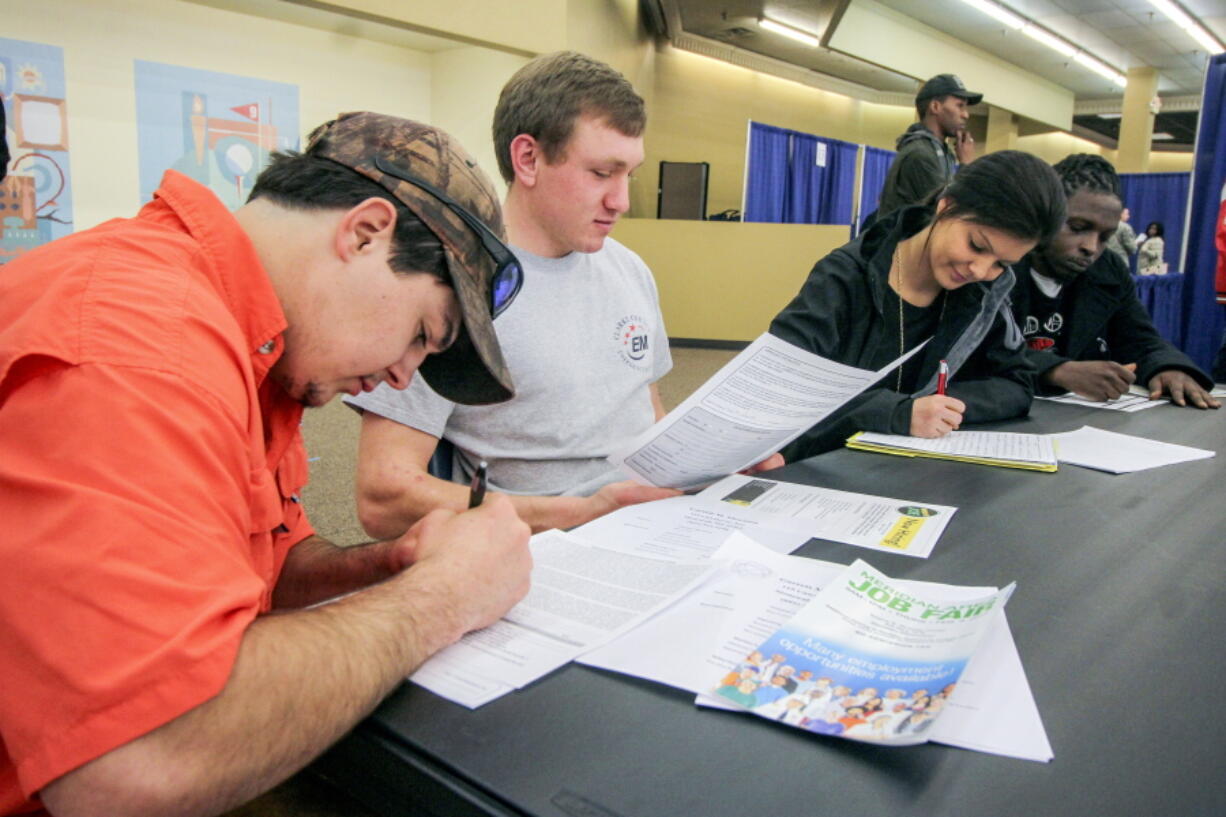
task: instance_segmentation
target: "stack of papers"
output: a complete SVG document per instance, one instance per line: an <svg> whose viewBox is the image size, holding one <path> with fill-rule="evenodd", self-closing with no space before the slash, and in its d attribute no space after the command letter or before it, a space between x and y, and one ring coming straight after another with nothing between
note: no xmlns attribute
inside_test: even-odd
<svg viewBox="0 0 1226 817"><path fill-rule="evenodd" d="M458 642L434 655L411 676L413 682L449 699L473 709L540 678L584 652L635 627L703 582L718 566L710 562L674 562L615 551L590 544L554 529L534 536L530 544L534 562L529 595L492 626L467 634Z"/></svg>
<svg viewBox="0 0 1226 817"><path fill-rule="evenodd" d="M1053 435L1058 445L1059 461L1116 474L1129 473L1156 467L1214 457L1214 451L1163 442L1112 432L1089 426L1084 426L1076 431Z"/></svg>
<svg viewBox="0 0 1226 817"><path fill-rule="evenodd" d="M953 431L943 437L933 439L866 432L859 432L846 442L847 448L905 456L941 459L1046 472L1056 472L1058 465L1051 438L1046 435L983 431Z"/></svg>
<svg viewBox="0 0 1226 817"><path fill-rule="evenodd" d="M733 709L737 706L703 694L712 687L712 681L733 672L745 657L782 627L848 568L829 562L774 553L741 534L733 534L714 556L724 567L697 590L637 628L577 659L579 663L636 676L697 693L702 705ZM1052 752L1002 609L988 622L977 651L966 665L941 717L926 736L931 740L970 749L1043 762L1052 759ZM925 593L952 600L992 594L992 588L958 588L930 583L896 581L896 585L914 593ZM823 673L797 679L797 684L815 684Z"/></svg>

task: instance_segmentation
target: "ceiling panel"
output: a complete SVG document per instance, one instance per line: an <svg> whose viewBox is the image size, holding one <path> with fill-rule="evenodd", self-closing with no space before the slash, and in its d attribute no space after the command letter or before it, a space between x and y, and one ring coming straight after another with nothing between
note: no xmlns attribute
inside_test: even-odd
<svg viewBox="0 0 1226 817"><path fill-rule="evenodd" d="M1197 43L1145 0L996 0L1074 44L1082 46L1121 71L1148 65L1158 70L1158 91L1161 96L1199 96L1207 57ZM841 0L654 0L675 12L686 32L717 40L880 91L914 93L917 79L822 48L814 49L761 30L756 23L765 14L822 36ZM1122 100L1122 88L958 0L876 0L883 5L1072 91L1077 100ZM1179 0L1186 9L1201 20L1220 40L1226 41L1226 0ZM974 89L974 77L962 77Z"/></svg>

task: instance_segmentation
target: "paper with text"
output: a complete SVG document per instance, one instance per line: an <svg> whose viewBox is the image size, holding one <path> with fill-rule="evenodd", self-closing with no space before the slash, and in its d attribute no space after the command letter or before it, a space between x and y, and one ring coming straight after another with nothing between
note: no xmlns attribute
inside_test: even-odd
<svg viewBox="0 0 1226 817"><path fill-rule="evenodd" d="M1056 470L1057 460L1051 437L1047 435L1010 432L984 431L953 431L939 438L923 438L911 436L861 432L848 441L848 447L885 453L897 453L988 464Z"/></svg>
<svg viewBox="0 0 1226 817"><path fill-rule="evenodd" d="M799 528L777 527L778 517L738 506L717 504L693 494L623 507L571 531L589 542L606 547L659 558L685 560L710 558L733 532L742 531L758 542L779 553L789 553L808 541L810 534Z"/></svg>
<svg viewBox="0 0 1226 817"><path fill-rule="evenodd" d="M828 360L764 333L663 419L613 453L608 459L632 478L649 485L687 489L706 485L717 479L761 461L844 405L922 348L922 344L878 371L863 370Z"/></svg>
<svg viewBox="0 0 1226 817"><path fill-rule="evenodd" d="M739 507L754 513L764 527L789 527L814 537L881 551L923 558L927 557L956 511L955 507L875 496L784 482L753 476L734 474L707 488L697 496L719 507Z"/></svg>
<svg viewBox="0 0 1226 817"><path fill-rule="evenodd" d="M491 690L519 688L567 663L578 655L634 627L705 580L718 566L710 562L675 562L620 552L592 545L572 535L554 530L535 535L530 543L534 561L529 594L494 625L468 634L430 659L410 678L436 693L461 703L474 700L487 701ZM477 679L460 685L458 679Z"/></svg>

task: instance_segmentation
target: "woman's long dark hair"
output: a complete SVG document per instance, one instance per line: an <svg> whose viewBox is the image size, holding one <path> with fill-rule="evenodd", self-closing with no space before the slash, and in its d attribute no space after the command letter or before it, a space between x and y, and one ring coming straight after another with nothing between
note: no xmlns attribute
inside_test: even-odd
<svg viewBox="0 0 1226 817"><path fill-rule="evenodd" d="M961 168L947 187L931 196L928 203L935 205L939 200L948 200L948 206L936 217L937 221L955 218L998 229L1022 240L1034 240L1041 245L1047 243L1061 227L1066 217L1066 198L1060 179L1050 165L1032 154L1013 150L1006 150L988 154Z"/></svg>

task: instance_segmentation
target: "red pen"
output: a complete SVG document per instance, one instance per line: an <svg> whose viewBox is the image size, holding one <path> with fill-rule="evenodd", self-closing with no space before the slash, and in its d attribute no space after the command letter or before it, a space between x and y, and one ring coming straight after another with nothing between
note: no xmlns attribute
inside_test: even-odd
<svg viewBox="0 0 1226 817"><path fill-rule="evenodd" d="M949 371L948 365L946 360L942 359L939 364L937 387L937 395L945 395Z"/></svg>

